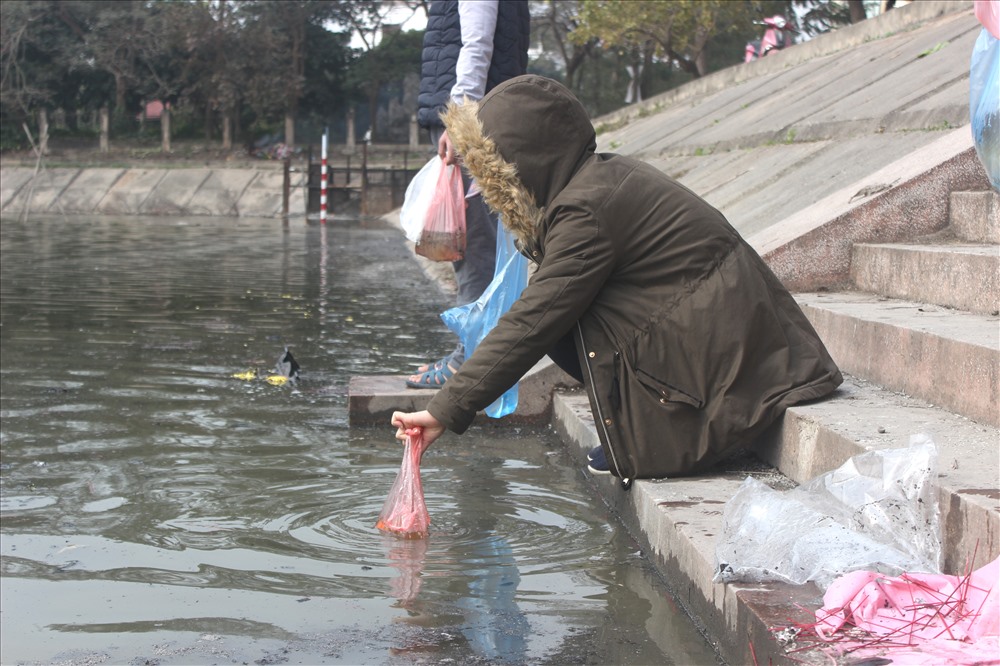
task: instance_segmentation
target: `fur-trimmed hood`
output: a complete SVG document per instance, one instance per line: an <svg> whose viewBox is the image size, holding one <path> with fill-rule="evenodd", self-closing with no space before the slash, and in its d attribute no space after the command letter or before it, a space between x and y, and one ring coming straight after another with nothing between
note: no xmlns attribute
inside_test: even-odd
<svg viewBox="0 0 1000 666"><path fill-rule="evenodd" d="M525 247L534 239L542 213L596 149L596 135L585 109L569 90L555 80L533 75L512 78L496 87L478 103L466 100L462 105L450 104L442 117L449 136L467 169L481 188L485 202L500 215L506 226Z"/></svg>

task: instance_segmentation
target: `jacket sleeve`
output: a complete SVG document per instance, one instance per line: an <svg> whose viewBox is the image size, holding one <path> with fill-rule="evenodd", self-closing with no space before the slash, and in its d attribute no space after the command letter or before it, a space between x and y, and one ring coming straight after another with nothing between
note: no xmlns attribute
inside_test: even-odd
<svg viewBox="0 0 1000 666"><path fill-rule="evenodd" d="M588 211L582 209L560 210L545 239L545 253L534 276L519 298L463 364L456 374L449 379L428 405L428 411L450 430L460 433L466 430L478 412L493 402L535 365L576 323L587 310L613 271L616 261L614 244Z"/></svg>
<svg viewBox="0 0 1000 666"><path fill-rule="evenodd" d="M465 97L477 102L485 95L486 83L494 48L494 38L498 14L498 0L459 0L458 7L462 44L456 64L456 82L451 91L451 98L458 104L463 103Z"/></svg>

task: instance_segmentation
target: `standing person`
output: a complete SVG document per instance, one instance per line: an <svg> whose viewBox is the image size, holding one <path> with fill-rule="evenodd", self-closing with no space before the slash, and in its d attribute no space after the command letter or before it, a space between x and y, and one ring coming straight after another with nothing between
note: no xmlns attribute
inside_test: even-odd
<svg viewBox="0 0 1000 666"><path fill-rule="evenodd" d="M552 79L528 75L498 85L481 102L450 106L444 120L453 144L490 205L536 265L536 272L518 299L423 412L393 414L392 423L400 429L422 427L430 444L446 429L464 433L478 411L490 404L546 354L584 380L601 445L591 452L591 471L615 474L627 489L633 479L697 474L754 439L790 405L830 394L842 381L841 374L795 300L718 210L654 167L625 156L596 152L596 134L584 108L568 89Z"/></svg>
<svg viewBox="0 0 1000 666"><path fill-rule="evenodd" d="M421 79L418 101L418 124L428 130L440 157L448 164L456 164L456 155L440 116L449 102L460 104L465 100L477 101L498 84L526 72L530 31L528 0L433 0L430 4L422 54ZM467 197L466 222L466 247L464 259L453 263L457 286L456 305L463 305L479 298L494 277L497 218L487 208L478 194L470 195L471 177L463 171L463 182ZM460 341L455 349L441 359L422 366L405 382L411 388L440 388L464 362L466 353Z"/></svg>

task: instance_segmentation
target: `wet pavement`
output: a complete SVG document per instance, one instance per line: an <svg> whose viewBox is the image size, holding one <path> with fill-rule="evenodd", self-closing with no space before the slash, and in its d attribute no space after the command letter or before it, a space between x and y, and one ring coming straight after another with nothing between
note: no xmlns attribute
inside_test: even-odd
<svg viewBox="0 0 1000 666"><path fill-rule="evenodd" d="M327 227L242 218L103 218L1 220L0 294L0 488L3 663L142 664L251 663L552 663L715 664L717 656L674 601L649 560L619 524L555 434L546 429L476 427L466 436L441 439L424 457L424 483L433 530L427 540L403 541L384 536L372 527L401 461L390 427L350 428L347 421L347 382L352 375L401 374L452 343L437 315L451 300L419 270L395 229L378 222L337 221ZM265 380L286 345L303 368L299 383L275 386Z"/></svg>

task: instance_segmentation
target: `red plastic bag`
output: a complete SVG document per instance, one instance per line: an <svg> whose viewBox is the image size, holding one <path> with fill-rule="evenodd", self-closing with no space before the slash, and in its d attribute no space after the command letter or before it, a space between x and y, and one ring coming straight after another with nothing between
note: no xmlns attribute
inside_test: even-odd
<svg viewBox="0 0 1000 666"><path fill-rule="evenodd" d="M384 504L376 525L377 529L405 538L419 539L428 535L430 519L424 498L419 471L420 460L427 447L422 438L422 429L414 428L406 431L407 438L405 444L401 468Z"/></svg>
<svg viewBox="0 0 1000 666"><path fill-rule="evenodd" d="M465 197L460 168L456 165L447 166L442 162L435 189L427 211L422 231L415 248L416 253L433 261L456 261L463 259L466 242Z"/></svg>

